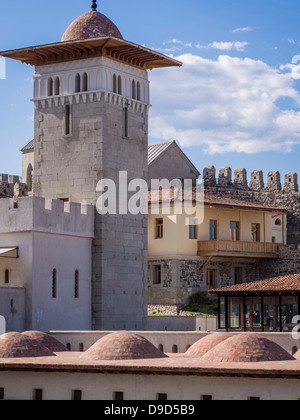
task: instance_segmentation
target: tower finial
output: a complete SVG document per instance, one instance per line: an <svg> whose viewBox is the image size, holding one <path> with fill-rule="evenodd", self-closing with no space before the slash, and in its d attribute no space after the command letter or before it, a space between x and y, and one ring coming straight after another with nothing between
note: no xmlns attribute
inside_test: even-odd
<svg viewBox="0 0 300 420"><path fill-rule="evenodd" d="M97 1L96 0L92 0L92 6L91 7L93 11L97 11Z"/></svg>

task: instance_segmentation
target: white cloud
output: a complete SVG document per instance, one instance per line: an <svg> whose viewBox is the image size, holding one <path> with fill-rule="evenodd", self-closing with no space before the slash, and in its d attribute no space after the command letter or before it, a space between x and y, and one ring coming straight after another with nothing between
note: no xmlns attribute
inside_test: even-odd
<svg viewBox="0 0 300 420"><path fill-rule="evenodd" d="M192 48L193 46L194 45L190 42L186 42L179 40L175 38L164 42L163 43L164 48L156 48L156 50L166 53L170 53L178 51L182 51L185 48Z"/></svg>
<svg viewBox="0 0 300 420"><path fill-rule="evenodd" d="M254 31L253 30L253 28L249 27L240 27L242 28L237 28L231 31L233 33L248 32Z"/></svg>
<svg viewBox="0 0 300 420"><path fill-rule="evenodd" d="M229 51L233 50L238 51L245 51L245 48L250 44L247 42L240 42L236 41L230 42L223 42L225 41L217 42L216 41L212 43L205 46L198 44L196 46L197 49L215 49L223 51Z"/></svg>
<svg viewBox="0 0 300 420"><path fill-rule="evenodd" d="M235 58L223 55L216 60L209 60L193 54L185 54L177 58L185 64L179 69L169 68L151 73L152 97L153 106L150 116L150 135L155 138L163 140L176 139L184 146L200 146L208 153L213 154L217 153L232 152L256 153L264 151L290 152L295 144L300 144L300 93L296 90L290 67L276 69L259 60ZM289 110L281 110L277 104L281 98L287 98L296 105Z"/></svg>
<svg viewBox="0 0 300 420"><path fill-rule="evenodd" d="M300 46L300 42L298 42L291 38L290 39L289 37L288 42L293 45Z"/></svg>
<svg viewBox="0 0 300 420"><path fill-rule="evenodd" d="M26 118L26 121L34 121L34 114L30 114L32 115L28 115Z"/></svg>

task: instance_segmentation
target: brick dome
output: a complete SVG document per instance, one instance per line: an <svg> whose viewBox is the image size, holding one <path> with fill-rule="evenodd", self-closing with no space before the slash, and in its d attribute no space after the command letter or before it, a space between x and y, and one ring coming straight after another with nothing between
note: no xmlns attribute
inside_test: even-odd
<svg viewBox="0 0 300 420"><path fill-rule="evenodd" d="M238 334L221 343L212 349L201 358L201 361L208 362L257 362L280 361L288 361L296 359L277 344L263 337L251 333L249 334Z"/></svg>
<svg viewBox="0 0 300 420"><path fill-rule="evenodd" d="M63 42L75 40L80 40L96 38L105 37L113 37L123 39L122 35L114 23L105 16L97 11L89 11L73 21L64 34L61 40Z"/></svg>
<svg viewBox="0 0 300 420"><path fill-rule="evenodd" d="M185 354L185 356L190 357L201 357L213 348L224 341L229 339L233 335L229 333L212 333L214 334L210 334L196 342L196 343L189 348Z"/></svg>
<svg viewBox="0 0 300 420"><path fill-rule="evenodd" d="M22 334L37 341L41 344L47 348L52 352L66 352L67 350L65 346L53 337L48 334L42 332L36 331L27 331Z"/></svg>
<svg viewBox="0 0 300 420"><path fill-rule="evenodd" d="M0 336L0 358L27 358L38 357L55 356L49 349L44 346L39 342L27 336L20 333L8 333Z"/></svg>
<svg viewBox="0 0 300 420"><path fill-rule="evenodd" d="M167 358L167 356L159 350L145 338L131 332L122 331L110 334L97 341L94 345L81 356L81 358L93 360L124 360L147 359Z"/></svg>

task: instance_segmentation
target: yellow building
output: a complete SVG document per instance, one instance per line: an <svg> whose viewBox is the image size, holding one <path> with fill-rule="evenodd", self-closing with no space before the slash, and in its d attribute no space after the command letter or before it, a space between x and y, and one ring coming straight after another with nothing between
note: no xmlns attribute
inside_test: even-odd
<svg viewBox="0 0 300 420"><path fill-rule="evenodd" d="M149 304L176 305L187 304L191 296L199 292L206 292L213 288L233 285L259 279L259 264L262 259L276 259L279 255L279 246L286 244L287 210L238 199L207 194L203 195L203 200L184 200L181 189L172 189L170 211L169 210L168 191L149 193L149 207L148 238L149 250Z"/></svg>

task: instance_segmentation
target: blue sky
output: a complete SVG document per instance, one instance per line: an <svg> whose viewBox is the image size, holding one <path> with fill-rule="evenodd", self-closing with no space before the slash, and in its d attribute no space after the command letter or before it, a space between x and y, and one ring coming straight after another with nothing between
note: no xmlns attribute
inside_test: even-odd
<svg viewBox="0 0 300 420"><path fill-rule="evenodd" d="M149 74L151 83L150 142L175 138L200 171L207 165L215 165L218 171L221 166L230 166L234 169L246 166L248 174L255 169L263 169L265 174L271 170L279 170L282 174L292 171L298 172L300 155L300 70L296 58L300 53L300 3L294 0L188 0L184 2L177 0L155 0L144 2L133 0L116 0L112 1L98 1L98 10L113 20L127 40L152 48L180 59L185 65L180 69L155 70ZM31 0L28 2L19 2L13 12L11 3L2 1L0 19L0 51L59 41L64 31L72 21L90 8L90 0L57 1L43 2ZM21 173L21 158L19 149L33 137L33 106L31 102L33 69L26 65L6 59L6 79L0 79L1 150L0 159L0 173Z"/></svg>

